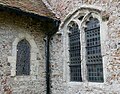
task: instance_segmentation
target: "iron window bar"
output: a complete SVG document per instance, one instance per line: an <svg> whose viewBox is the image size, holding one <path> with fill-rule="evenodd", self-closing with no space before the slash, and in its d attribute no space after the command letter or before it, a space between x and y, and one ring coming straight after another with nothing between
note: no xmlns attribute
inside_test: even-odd
<svg viewBox="0 0 120 94"><path fill-rule="evenodd" d="M89 22L86 23L87 27L85 30L86 47L86 59L87 63L86 61L87 69L88 77L88 81L93 82L102 82L104 81L103 76L103 66L102 61L101 50L100 35L100 27L99 22L98 20L94 18L90 18Z"/></svg>
<svg viewBox="0 0 120 94"><path fill-rule="evenodd" d="M80 51L81 47L80 49L80 32L77 24L75 22L73 25L72 23L72 28L71 26L69 30L71 33L69 35L69 51L70 63L69 68L70 66L70 81L78 82L82 81L81 72L81 62L80 55L81 57Z"/></svg>

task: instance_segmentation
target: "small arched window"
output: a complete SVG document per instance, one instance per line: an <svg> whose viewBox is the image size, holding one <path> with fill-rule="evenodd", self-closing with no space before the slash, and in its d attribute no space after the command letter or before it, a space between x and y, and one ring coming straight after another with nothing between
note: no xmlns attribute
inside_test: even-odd
<svg viewBox="0 0 120 94"><path fill-rule="evenodd" d="M30 46L29 42L25 39L24 39L20 41L17 46L17 57L16 70L16 75L30 75Z"/></svg>
<svg viewBox="0 0 120 94"><path fill-rule="evenodd" d="M69 32L70 30L69 37L69 50L70 64L70 81L78 81L76 82L82 81L81 74L81 57L80 59L81 55L80 50L81 50L80 41L80 32L79 28L77 24L73 22L71 25L70 27L69 25Z"/></svg>
<svg viewBox="0 0 120 94"><path fill-rule="evenodd" d="M102 59L101 50L100 35L100 24L98 20L98 19L91 17L90 17L88 22L86 22L87 29L86 27L85 32L86 48L86 59L87 69L88 77L88 81L93 82L101 82L105 81L103 79L103 68Z"/></svg>

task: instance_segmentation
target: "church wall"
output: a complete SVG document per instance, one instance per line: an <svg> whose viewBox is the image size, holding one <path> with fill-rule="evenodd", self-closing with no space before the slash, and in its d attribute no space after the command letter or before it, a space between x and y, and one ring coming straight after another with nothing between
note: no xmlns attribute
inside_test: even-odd
<svg viewBox="0 0 120 94"><path fill-rule="evenodd" d="M59 33L56 34L51 41L51 68L51 78L52 84L51 86L52 94L119 94L120 92L120 42L120 9L120 1L118 0L62 0L58 1L54 0L50 0L51 5L53 10L55 11L57 16L61 19L61 26L59 29ZM105 21L107 25L107 28L105 32L100 35L108 34L105 37L107 38L106 41L102 41L104 44L104 50L105 58L104 74L105 78L103 83L85 82L87 81L82 82L74 83L67 81L69 77L68 78L65 76L70 74L66 74L63 72L68 71L67 66L62 62L65 62L64 59L66 56L64 53L64 47L66 46L64 42L65 42L64 39L66 36L64 36L64 33L68 32L67 31L63 29L62 25L67 23L70 18L68 17L72 16L75 11L80 9L82 7L87 7L88 9L92 7L92 8L101 10L101 17L109 18Z"/></svg>
<svg viewBox="0 0 120 94"><path fill-rule="evenodd" d="M45 94L45 84L46 86L45 79L45 53L44 42L43 37L44 39L44 33L40 32L42 31L41 27L41 22L39 22L31 18L24 16L17 15L12 13L0 12L0 94ZM21 39L25 39L24 38L29 42L30 42L31 48L32 49L30 53L31 54L30 67L31 65L30 75L26 76L16 76L15 74L16 68L15 70L16 58L16 54L17 50L15 49L17 45L17 44Z"/></svg>

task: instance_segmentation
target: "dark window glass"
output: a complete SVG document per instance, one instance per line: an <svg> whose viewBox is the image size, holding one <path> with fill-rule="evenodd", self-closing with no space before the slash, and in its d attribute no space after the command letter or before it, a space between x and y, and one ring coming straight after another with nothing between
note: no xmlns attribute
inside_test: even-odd
<svg viewBox="0 0 120 94"><path fill-rule="evenodd" d="M98 20L94 18L90 18L89 22L86 23L87 27L85 30L86 44L86 54L87 52L86 57L87 61L86 65L87 64L88 80L88 81L93 82L103 82L103 66L102 61L101 50L100 35L100 27L99 22Z"/></svg>
<svg viewBox="0 0 120 94"><path fill-rule="evenodd" d="M17 57L16 70L16 75L29 75L30 73L30 45L27 40L24 39L20 41L17 46Z"/></svg>
<svg viewBox="0 0 120 94"><path fill-rule="evenodd" d="M69 49L70 59L70 80L73 81L82 81L81 74L81 66L80 51L80 32L77 24L73 23L71 27L69 29L70 32L69 37L69 43L70 51Z"/></svg>

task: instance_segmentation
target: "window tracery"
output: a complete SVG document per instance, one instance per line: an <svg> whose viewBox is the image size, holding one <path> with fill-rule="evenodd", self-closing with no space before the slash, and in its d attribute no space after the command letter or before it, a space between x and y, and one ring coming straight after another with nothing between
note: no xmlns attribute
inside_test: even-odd
<svg viewBox="0 0 120 94"><path fill-rule="evenodd" d="M68 44L67 45L64 50L65 56L64 60L70 63L68 63L69 68L67 68L67 72L65 69L64 72L70 74L68 78L68 76L64 76L66 80L69 78L69 81L74 82L86 81L87 82L104 82L104 78L105 76L103 74L104 69L103 69L105 57L104 59L103 54L104 56L103 50L105 50L101 48L103 48L103 44L102 41L106 39L101 35L101 32L105 31L107 29L104 29L102 23L103 25L102 18L99 13L101 11L98 11L90 9L85 9L80 11L79 11L75 13L67 19L67 22L62 24L61 26L63 29L64 32L60 32L64 34L64 45ZM75 52L72 52L71 49L75 49L78 53L79 52L78 57L79 55L79 61L78 66L75 62L78 60L76 59L71 59L78 55L74 55ZM76 41L77 45L80 44L79 47L79 51L76 49L75 45L73 40ZM79 31L79 33L77 33L77 36L72 33L75 31ZM64 30L66 30L67 32L68 33L63 33L65 32ZM64 62L66 69L66 62ZM75 67L76 65L76 67L72 68L74 64ZM80 37L78 38L77 38L78 35ZM69 48L68 52L66 49L68 49ZM66 36L67 34L67 38L65 38ZM72 37L74 39L72 40ZM67 27L67 31L66 29L66 28ZM79 40L79 43L77 43L78 42ZM79 67L78 69L77 66ZM73 45L72 42L73 41ZM80 71L77 71L78 70ZM79 74L81 75L78 75Z"/></svg>
<svg viewBox="0 0 120 94"><path fill-rule="evenodd" d="M98 19L92 17L91 16L89 20L86 24L85 32L86 48L86 61L87 69L88 81L95 82L103 82L103 68L102 61L101 50L100 35L100 25Z"/></svg>
<svg viewBox="0 0 120 94"><path fill-rule="evenodd" d="M80 48L81 50L80 45L80 31L77 24L73 22L71 26L70 28L69 26L69 32L70 30L69 37L69 52L70 56L69 54L70 58L70 80L73 81L82 81L81 74L81 61L80 57L81 53L80 55Z"/></svg>

